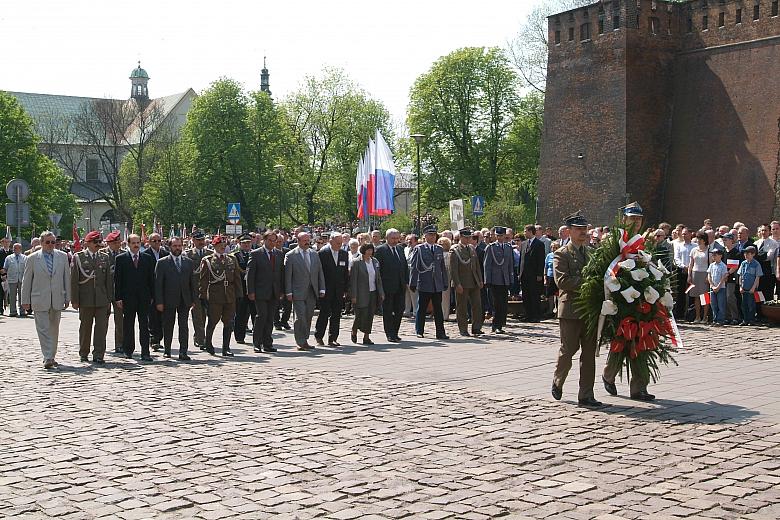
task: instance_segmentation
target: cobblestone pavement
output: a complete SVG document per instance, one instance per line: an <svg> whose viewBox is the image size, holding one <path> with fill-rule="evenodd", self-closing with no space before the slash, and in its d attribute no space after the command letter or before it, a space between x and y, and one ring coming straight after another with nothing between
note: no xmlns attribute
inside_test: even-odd
<svg viewBox="0 0 780 520"><path fill-rule="evenodd" d="M727 338L701 327L682 327L688 351L679 353L680 367L668 367L656 391L662 399L650 405L607 396L597 387L597 397L612 405L596 413L547 397L557 341L555 323L510 326L513 335L503 338L408 341L400 346L382 344L384 337L377 333L375 348L346 347L302 353L292 350L291 334L279 335L280 353L256 355L246 346L236 346L236 358L227 360L197 352L189 366L160 358L153 365L112 357L104 368L78 362L75 312L64 317L59 369L43 372L32 320L0 319L0 344L4 353L0 382L0 518L323 518L346 519L401 518L780 518L780 430L774 389L780 369L775 359L754 359L741 330ZM708 344L733 342L728 360L708 349ZM753 329L752 334L773 339L777 350L777 329ZM566 387L567 399L576 394L576 370Z"/></svg>

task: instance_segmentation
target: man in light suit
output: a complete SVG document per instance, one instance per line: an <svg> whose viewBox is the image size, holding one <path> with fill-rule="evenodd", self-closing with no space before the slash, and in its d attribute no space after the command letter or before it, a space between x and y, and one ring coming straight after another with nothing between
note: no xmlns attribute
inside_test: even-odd
<svg viewBox="0 0 780 520"><path fill-rule="evenodd" d="M56 357L61 312L68 306L70 299L70 268L67 255L63 252L55 250L56 235L49 231L45 231L40 235L41 249L31 254L28 258L25 266L22 284L22 306L25 311L33 310L38 335L44 360L44 368L48 369L57 366Z"/></svg>
<svg viewBox="0 0 780 520"><path fill-rule="evenodd" d="M278 235L272 231L266 231L263 236L264 242L262 247L251 252L247 268L247 298L255 304L256 316L253 328L253 344L255 352L277 352L273 345L272 332L275 318L278 311L279 301L284 295L283 267L284 263L283 253L276 247L278 240Z"/></svg>
<svg viewBox="0 0 780 520"><path fill-rule="evenodd" d="M315 349L307 342L311 332L311 323L314 313L317 297L323 298L326 294L324 275L319 258L316 252L310 250L311 236L306 232L300 232L298 236L298 246L287 253L284 260L285 288L287 300L291 302L295 313L294 330L295 340L299 350L305 351Z"/></svg>
<svg viewBox="0 0 780 520"><path fill-rule="evenodd" d="M156 310L161 313L164 348L164 356L170 359L174 323L178 318L179 332L179 361L189 361L188 350L188 313L198 298L194 273L194 262L183 253L183 243L181 237L172 237L171 242L171 251L169 255L160 258L155 267L155 294Z"/></svg>
<svg viewBox="0 0 780 520"><path fill-rule="evenodd" d="M3 263L2 267L5 272L8 286L8 295L10 312L9 316L14 317L18 316L25 317L25 312L17 313L17 305L20 304L22 281L27 257L22 252L22 245L16 242L13 246L13 253L6 257Z"/></svg>

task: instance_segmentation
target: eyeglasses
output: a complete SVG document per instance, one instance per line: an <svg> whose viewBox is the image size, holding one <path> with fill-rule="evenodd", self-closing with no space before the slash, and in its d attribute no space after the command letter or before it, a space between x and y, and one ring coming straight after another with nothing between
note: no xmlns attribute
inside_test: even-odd
<svg viewBox="0 0 780 520"><path fill-rule="evenodd" d="M150 242L154 243L158 243L162 241L158 239L154 239L156 240L150 240Z"/></svg>
<svg viewBox="0 0 780 520"><path fill-rule="evenodd" d="M53 244L57 243L55 241L47 240L48 241L43 241L43 244Z"/></svg>

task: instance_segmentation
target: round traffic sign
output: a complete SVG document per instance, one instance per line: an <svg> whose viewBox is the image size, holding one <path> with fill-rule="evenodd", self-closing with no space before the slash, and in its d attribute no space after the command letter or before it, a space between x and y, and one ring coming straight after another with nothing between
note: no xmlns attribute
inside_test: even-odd
<svg viewBox="0 0 780 520"><path fill-rule="evenodd" d="M9 199L16 203L23 202L29 197L29 185L24 179L13 179L6 185L6 193Z"/></svg>

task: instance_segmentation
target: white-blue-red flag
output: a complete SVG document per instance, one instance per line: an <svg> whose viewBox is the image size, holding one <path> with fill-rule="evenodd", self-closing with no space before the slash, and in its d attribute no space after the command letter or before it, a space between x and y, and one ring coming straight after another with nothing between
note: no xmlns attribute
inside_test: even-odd
<svg viewBox="0 0 780 520"><path fill-rule="evenodd" d="M365 219L368 215L368 183L367 172L365 166L365 156L360 159L358 166L356 178L357 208L357 217L360 219Z"/></svg>
<svg viewBox="0 0 780 520"><path fill-rule="evenodd" d="M376 165L375 142L371 139L369 139L369 143L366 151L364 163L365 174L367 181L367 201L368 211L367 215L371 216L376 215L376 186L375 163Z"/></svg>
<svg viewBox="0 0 780 520"><path fill-rule="evenodd" d="M392 214L394 210L394 198L395 168L391 150L379 131L377 129L374 156L374 211L371 215L384 216Z"/></svg>

